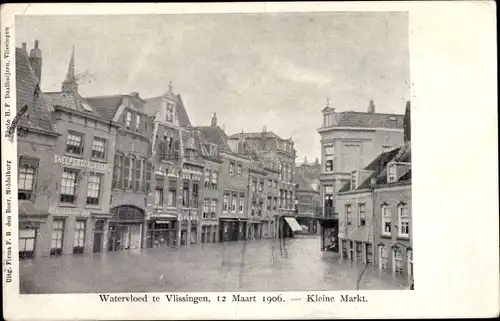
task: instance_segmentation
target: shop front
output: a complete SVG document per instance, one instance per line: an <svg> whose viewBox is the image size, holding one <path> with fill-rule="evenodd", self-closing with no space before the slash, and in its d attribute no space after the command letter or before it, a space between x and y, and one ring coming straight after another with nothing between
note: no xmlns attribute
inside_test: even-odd
<svg viewBox="0 0 500 321"><path fill-rule="evenodd" d="M170 246L175 246L177 241L177 221L172 219L173 220L151 220L148 224L147 248L163 247Z"/></svg>
<svg viewBox="0 0 500 321"><path fill-rule="evenodd" d="M237 219L220 219L220 241L222 242L241 241L247 239L246 233L247 225L247 221L241 221Z"/></svg>
<svg viewBox="0 0 500 321"><path fill-rule="evenodd" d="M128 205L115 207L111 211L112 217L109 226L109 231L108 250L112 251L134 249L138 249L142 248L142 236L145 217L144 210L134 206Z"/></svg>
<svg viewBox="0 0 500 321"><path fill-rule="evenodd" d="M337 219L320 219L321 231L321 251L330 251L338 253L339 251L339 241L338 228L339 228Z"/></svg>

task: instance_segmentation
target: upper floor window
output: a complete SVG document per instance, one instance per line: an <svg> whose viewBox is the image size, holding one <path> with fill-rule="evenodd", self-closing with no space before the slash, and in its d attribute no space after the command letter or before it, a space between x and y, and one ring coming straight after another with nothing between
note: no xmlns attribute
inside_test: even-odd
<svg viewBox="0 0 500 321"><path fill-rule="evenodd" d="M154 204L157 205L163 205L164 186L164 180L162 179L156 179L155 191L154 196Z"/></svg>
<svg viewBox="0 0 500 321"><path fill-rule="evenodd" d="M135 130L136 132L140 132L141 122L141 116L138 114L136 114Z"/></svg>
<svg viewBox="0 0 500 321"><path fill-rule="evenodd" d="M212 171L212 189L217 189L218 185L218 172L214 171L213 173Z"/></svg>
<svg viewBox="0 0 500 321"><path fill-rule="evenodd" d="M399 227L398 231L399 236L405 237L409 237L410 229L410 224L409 220L408 209L404 204L400 204L398 207L398 223Z"/></svg>
<svg viewBox="0 0 500 321"><path fill-rule="evenodd" d="M236 212L237 202L237 197L238 197L237 193L233 193L232 196L231 208L231 212L235 213Z"/></svg>
<svg viewBox="0 0 500 321"><path fill-rule="evenodd" d="M353 171L352 173L351 171L351 190L355 190L357 187L357 171Z"/></svg>
<svg viewBox="0 0 500 321"><path fill-rule="evenodd" d="M208 199L204 199L203 206L203 218L207 218L209 217L210 205L210 200Z"/></svg>
<svg viewBox="0 0 500 321"><path fill-rule="evenodd" d="M242 164L238 163L236 169L237 176L241 176L242 174Z"/></svg>
<svg viewBox="0 0 500 321"><path fill-rule="evenodd" d="M392 224L391 215L387 205L383 204L381 210L382 208L382 234L386 235L390 235L391 233L391 226Z"/></svg>
<svg viewBox="0 0 500 321"><path fill-rule="evenodd" d="M174 105L173 103L169 103L167 104L166 121L172 123L174 119Z"/></svg>
<svg viewBox="0 0 500 321"><path fill-rule="evenodd" d="M210 171L209 169L205 169L204 172L204 184L205 188L208 188L210 184L210 180L211 176Z"/></svg>
<svg viewBox="0 0 500 321"><path fill-rule="evenodd" d="M244 204L245 198L243 193L240 193L239 200L239 213L243 213L244 208Z"/></svg>
<svg viewBox="0 0 500 321"><path fill-rule="evenodd" d="M230 162L229 165L229 175L232 175L230 176L234 175L234 170L235 164L234 162Z"/></svg>
<svg viewBox="0 0 500 321"><path fill-rule="evenodd" d="M74 203L76 200L77 179L78 171L70 169L65 168L62 175L61 184L60 191L61 189L60 196L60 202L67 203Z"/></svg>
<svg viewBox="0 0 500 321"><path fill-rule="evenodd" d="M345 206L346 214L346 225L351 225L352 223L352 209L351 205L347 205Z"/></svg>
<svg viewBox="0 0 500 321"><path fill-rule="evenodd" d="M34 189L35 191L35 186L37 170L39 161L35 159L21 157L19 161L19 168L18 191L18 200L33 200L35 196Z"/></svg>
<svg viewBox="0 0 500 321"><path fill-rule="evenodd" d="M126 114L126 128L130 130L132 129L132 113L129 111L127 111Z"/></svg>
<svg viewBox="0 0 500 321"><path fill-rule="evenodd" d="M217 209L217 199L212 199L211 202L210 213L211 218L215 218L216 217Z"/></svg>
<svg viewBox="0 0 500 321"><path fill-rule="evenodd" d="M69 133L67 138L66 145L66 152L75 154L79 154L79 155L83 153L83 135L75 133Z"/></svg>
<svg viewBox="0 0 500 321"><path fill-rule="evenodd" d="M333 145L331 146L327 146L324 148L325 162L325 172L333 172L334 151L334 146Z"/></svg>
<svg viewBox="0 0 500 321"><path fill-rule="evenodd" d="M105 150L106 140L104 139L95 137L93 141L92 150L92 156L93 158L104 159L105 155Z"/></svg>
<svg viewBox="0 0 500 321"><path fill-rule="evenodd" d="M359 204L358 208L359 210L359 226L365 226L366 224L366 217L365 204Z"/></svg>
<svg viewBox="0 0 500 321"><path fill-rule="evenodd" d="M86 203L89 204L94 205L98 205L99 203L101 189L101 185L102 175L95 173L91 173L88 177L87 186L87 199Z"/></svg>
<svg viewBox="0 0 500 321"><path fill-rule="evenodd" d="M392 164L388 166L388 182L395 182L397 177L397 168L395 164Z"/></svg>
<svg viewBox="0 0 500 321"><path fill-rule="evenodd" d="M224 193L223 198L223 210L224 212L228 212L229 206L229 195L228 193Z"/></svg>

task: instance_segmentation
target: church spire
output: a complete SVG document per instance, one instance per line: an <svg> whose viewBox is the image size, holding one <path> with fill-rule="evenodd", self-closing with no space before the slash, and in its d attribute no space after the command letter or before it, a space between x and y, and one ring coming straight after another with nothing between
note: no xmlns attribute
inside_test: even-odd
<svg viewBox="0 0 500 321"><path fill-rule="evenodd" d="M69 64L66 76L66 78L62 84L62 90L63 92L72 91L76 92L78 90L78 86L75 74L75 64L74 59L75 51L74 46L73 46Z"/></svg>

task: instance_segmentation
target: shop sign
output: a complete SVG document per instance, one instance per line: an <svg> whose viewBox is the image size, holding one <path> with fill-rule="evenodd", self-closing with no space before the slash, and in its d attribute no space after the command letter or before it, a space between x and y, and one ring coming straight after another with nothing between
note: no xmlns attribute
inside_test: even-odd
<svg viewBox="0 0 500 321"><path fill-rule="evenodd" d="M54 214L73 215L84 216L88 216L89 212L83 209L76 207L66 207L50 206L49 209L49 213Z"/></svg>
<svg viewBox="0 0 500 321"><path fill-rule="evenodd" d="M102 171L106 171L111 172L111 168L109 164L107 163L102 163L90 161L83 159L76 158L68 156L54 155L54 163L57 164L67 165L72 166L89 169L89 170Z"/></svg>

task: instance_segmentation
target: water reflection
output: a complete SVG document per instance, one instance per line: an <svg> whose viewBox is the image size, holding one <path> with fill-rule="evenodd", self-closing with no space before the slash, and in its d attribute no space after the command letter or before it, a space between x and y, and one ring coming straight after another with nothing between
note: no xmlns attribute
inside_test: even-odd
<svg viewBox="0 0 500 321"><path fill-rule="evenodd" d="M365 265L342 261L335 257L324 257L324 253L320 251L320 240L316 237L305 238L278 240L262 240L247 242L192 245L178 248L168 248L162 247L143 250L134 250L92 255L72 255L32 261L21 261L20 267L21 283L21 293L78 293L113 292L237 291L288 291L355 290L358 277ZM396 276L368 266L360 283L360 290L375 289L402 289L408 287L408 279Z"/></svg>

